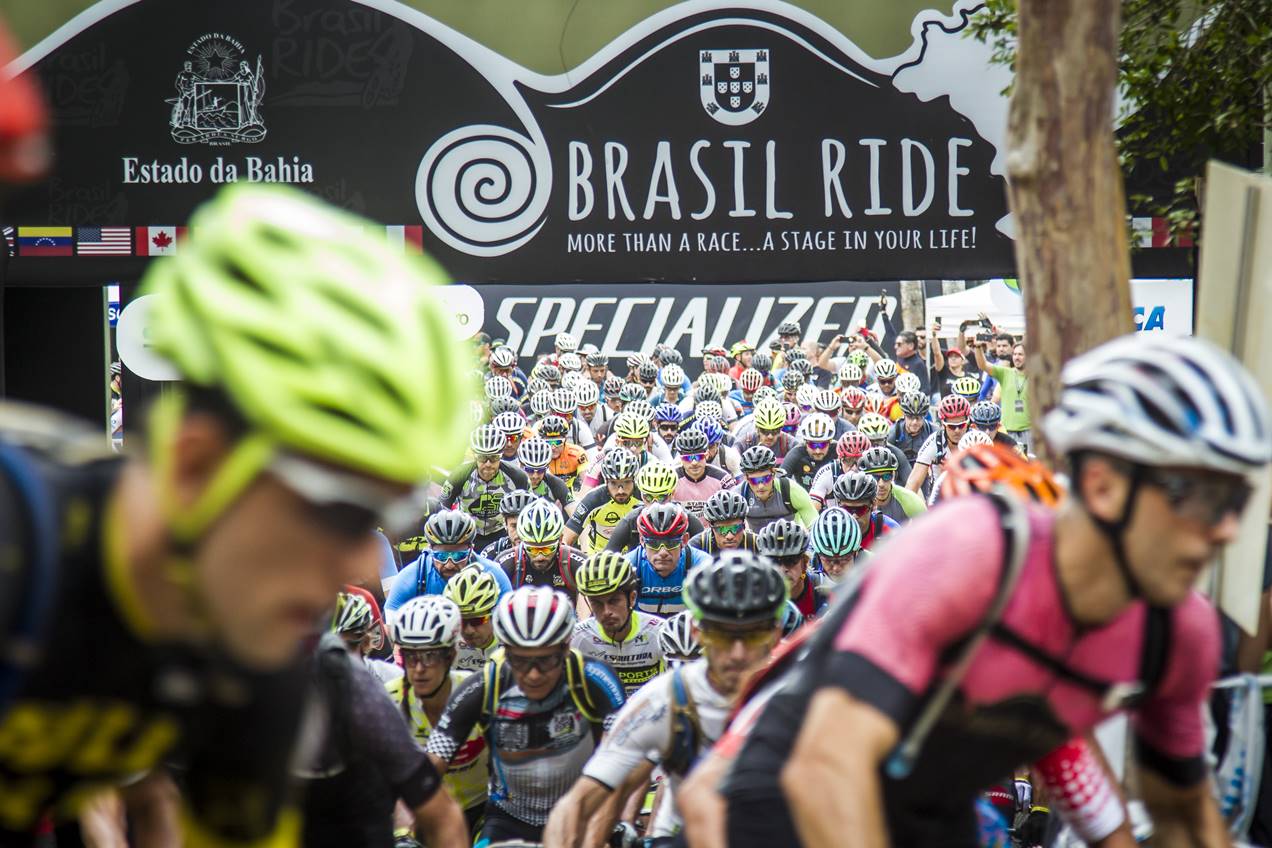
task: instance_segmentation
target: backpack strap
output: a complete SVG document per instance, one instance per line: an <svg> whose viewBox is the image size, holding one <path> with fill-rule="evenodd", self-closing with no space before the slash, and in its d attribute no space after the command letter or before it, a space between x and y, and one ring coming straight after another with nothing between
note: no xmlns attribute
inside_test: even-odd
<svg viewBox="0 0 1272 848"><path fill-rule="evenodd" d="M1171 610L1167 608L1149 605L1146 612L1144 637L1139 675L1143 689L1142 696L1146 696L1155 691L1165 674L1172 645L1172 629L1173 620Z"/></svg>
<svg viewBox="0 0 1272 848"><path fill-rule="evenodd" d="M677 667L672 673L670 682L672 733L669 748L664 752L663 763L666 770L684 775L690 771L697 762L702 734L697 708L691 693L685 684L682 667Z"/></svg>
<svg viewBox="0 0 1272 848"><path fill-rule="evenodd" d="M500 648L495 650L482 668L483 679L483 697L479 719L482 725L488 728L495 715L499 698L499 692L504 666L504 650Z"/></svg>
<svg viewBox="0 0 1272 848"><path fill-rule="evenodd" d="M593 724L600 724L604 719L598 715L598 709L588 688L585 673L585 659L579 650L571 648L566 657L566 667L567 685L571 696L575 704L586 720Z"/></svg>

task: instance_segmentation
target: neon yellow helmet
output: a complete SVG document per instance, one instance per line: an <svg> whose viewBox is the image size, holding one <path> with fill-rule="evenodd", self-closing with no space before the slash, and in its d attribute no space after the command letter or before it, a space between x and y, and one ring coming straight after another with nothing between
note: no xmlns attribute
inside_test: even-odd
<svg viewBox="0 0 1272 848"><path fill-rule="evenodd" d="M621 439L646 439L650 434L650 428L648 420L642 416L628 412L624 412L619 415L615 421L614 428L615 435Z"/></svg>
<svg viewBox="0 0 1272 848"><path fill-rule="evenodd" d="M877 413L865 413L859 421L857 427L859 431L873 441L887 438L891 431L892 425L889 419Z"/></svg>
<svg viewBox="0 0 1272 848"><path fill-rule="evenodd" d="M756 403L754 410L754 423L756 427L768 430L776 430L781 428L786 424L787 412L780 401L766 399Z"/></svg>
<svg viewBox="0 0 1272 848"><path fill-rule="evenodd" d="M974 398L978 396L982 387L981 381L975 377L970 375L966 375L956 379L950 383L950 391L955 394L970 398Z"/></svg>
<svg viewBox="0 0 1272 848"><path fill-rule="evenodd" d="M455 603L463 617L471 617L489 614L495 607L499 598L499 587L494 575L473 564L464 568L456 574L447 582L442 595Z"/></svg>
<svg viewBox="0 0 1272 848"><path fill-rule="evenodd" d="M635 589L637 584L636 576L631 564L623 554L611 551L601 551L588 558L577 570L575 580L579 593L589 597L603 596L627 589Z"/></svg>
<svg viewBox="0 0 1272 848"><path fill-rule="evenodd" d="M651 462L640 468L635 477L635 483L645 499L660 499L671 495L674 491L678 482L677 467L660 462Z"/></svg>
<svg viewBox="0 0 1272 848"><path fill-rule="evenodd" d="M190 240L175 257L154 262L143 281L142 293L154 295L151 342L189 384L221 391L250 427L198 505L168 519L178 538L196 538L280 451L289 451L384 479L416 484L435 466L450 467L462 456L469 427L465 416L455 414L478 396L473 360L455 343L441 285L449 281L443 269L429 260L394 252L384 240L363 230L369 224L295 189L237 183L224 189L193 215ZM153 426L156 460L162 463L186 400L178 393L157 408Z"/></svg>

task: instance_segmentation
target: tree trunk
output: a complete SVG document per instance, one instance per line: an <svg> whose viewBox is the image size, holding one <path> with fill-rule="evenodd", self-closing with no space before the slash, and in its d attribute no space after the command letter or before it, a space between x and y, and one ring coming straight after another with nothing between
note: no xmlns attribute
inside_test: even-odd
<svg viewBox="0 0 1272 848"><path fill-rule="evenodd" d="M1019 0L1016 73L1009 114L1007 167L1009 200L1016 228L1015 256L1025 303L1031 421L1037 453L1048 459L1039 430L1043 414L1055 405L1059 391L1059 373L1065 361L1105 341L1132 331L1126 213L1122 179L1114 144L1113 110L1121 0Z"/></svg>

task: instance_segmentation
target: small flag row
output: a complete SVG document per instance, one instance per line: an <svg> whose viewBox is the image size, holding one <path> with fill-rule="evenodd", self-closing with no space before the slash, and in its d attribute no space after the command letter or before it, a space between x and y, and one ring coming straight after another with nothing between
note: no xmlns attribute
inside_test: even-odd
<svg viewBox="0 0 1272 848"><path fill-rule="evenodd" d="M189 228L182 226L115 227L111 226L18 226L3 226L3 239L8 256L33 257L109 256L163 256L175 254L188 236ZM419 254L423 252L423 225L389 225L383 228L389 244L402 252Z"/></svg>

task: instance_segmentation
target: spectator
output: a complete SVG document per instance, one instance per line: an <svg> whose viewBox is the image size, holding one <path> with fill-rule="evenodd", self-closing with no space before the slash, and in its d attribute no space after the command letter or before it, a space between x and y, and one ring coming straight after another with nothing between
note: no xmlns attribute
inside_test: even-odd
<svg viewBox="0 0 1272 848"><path fill-rule="evenodd" d="M927 366L919 350L919 341L916 332L911 330L905 330L897 334L894 344L895 360L905 370L918 376L922 385L922 391L926 394L930 394L930 378Z"/></svg>
<svg viewBox="0 0 1272 848"><path fill-rule="evenodd" d="M1000 383L1003 429L1028 453L1032 453L1031 428L1027 377L1025 371L1026 354L1024 344L1017 344L1012 348L1010 365L997 365L989 363L985 355L989 344L988 339L983 338L978 341L975 351L977 366Z"/></svg>

